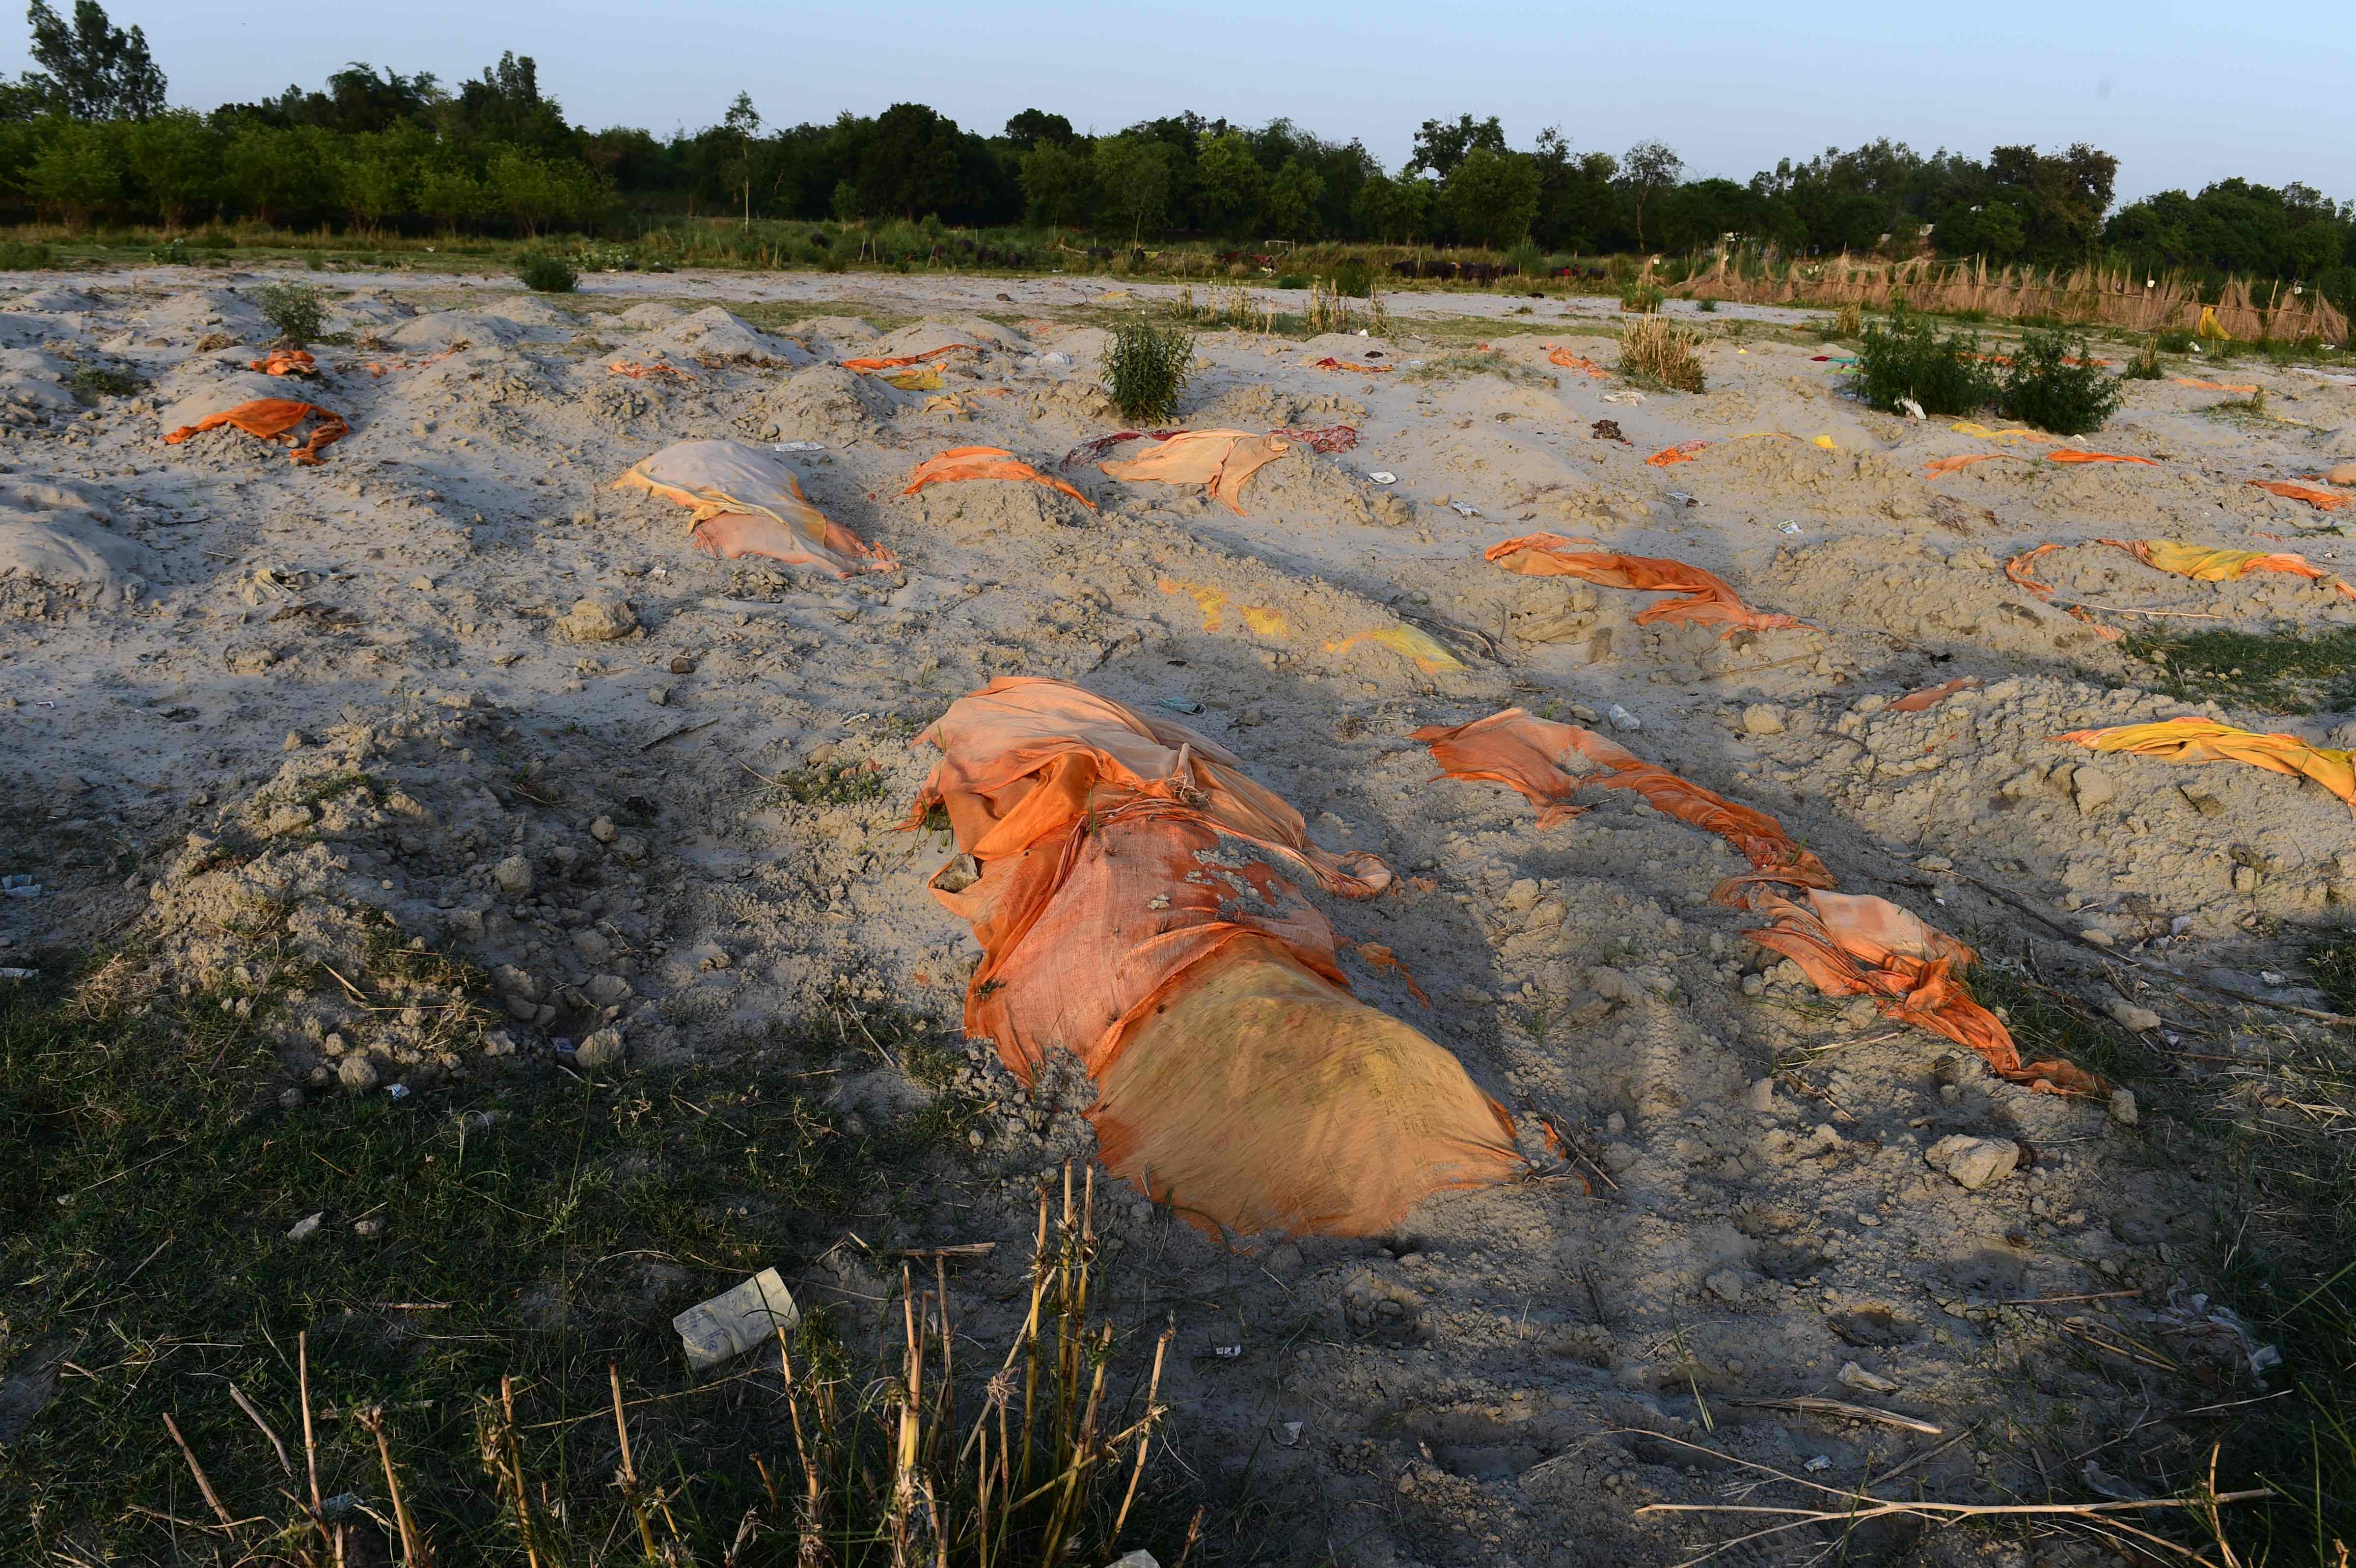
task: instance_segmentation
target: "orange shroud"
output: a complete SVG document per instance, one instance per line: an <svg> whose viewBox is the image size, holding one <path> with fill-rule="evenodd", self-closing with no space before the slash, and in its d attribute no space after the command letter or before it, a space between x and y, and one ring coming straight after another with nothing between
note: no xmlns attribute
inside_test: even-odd
<svg viewBox="0 0 2356 1568"><path fill-rule="evenodd" d="M305 349L277 349L270 352L266 357L250 362L249 368L273 376L294 375L315 378L318 373L315 357Z"/></svg>
<svg viewBox="0 0 2356 1568"><path fill-rule="evenodd" d="M932 485L981 479L1035 483L1070 496L1093 511L1097 505L1066 482L1043 474L1005 450L983 446L968 446L946 450L918 464L902 496L913 495Z"/></svg>
<svg viewBox="0 0 2356 1568"><path fill-rule="evenodd" d="M1373 374L1388 373L1393 367L1370 365L1327 357L1312 362L1312 368Z"/></svg>
<svg viewBox="0 0 2356 1568"><path fill-rule="evenodd" d="M2349 505L2349 498L2327 489L2290 481L2274 481L2253 479L2246 484L2282 497L2301 501L2324 511L2333 511Z"/></svg>
<svg viewBox="0 0 2356 1568"><path fill-rule="evenodd" d="M194 425L181 427L165 435L166 444L177 444L196 434L228 424L259 439L286 442L293 449L288 455L291 462L310 466L321 463L321 450L349 433L349 426L341 415L311 403L294 400L263 399L252 400L205 417ZM307 440L297 444L292 433L307 417L316 420Z"/></svg>
<svg viewBox="0 0 2356 1568"><path fill-rule="evenodd" d="M1956 677L1935 687L1910 693L1890 703L1889 707L1891 711L1916 713L1926 711L1949 697L1966 689L1977 688L1983 684L1979 677Z"/></svg>
<svg viewBox="0 0 2356 1568"><path fill-rule="evenodd" d="M2054 738L2101 752L2133 753L2177 763L2234 761L2281 773L2309 778L2356 810L2356 752L2317 746L2291 733L2258 732L2194 715L2165 720L2068 732Z"/></svg>
<svg viewBox="0 0 2356 1568"><path fill-rule="evenodd" d="M2158 466L2153 460L2143 457L2062 448L2046 453L2046 460L2056 464L2123 464Z"/></svg>
<svg viewBox="0 0 2356 1568"><path fill-rule="evenodd" d="M1548 356L1549 363L1557 367L1577 370L1593 379L1608 379L1609 372L1587 359L1574 353L1566 347L1555 347Z"/></svg>
<svg viewBox="0 0 2356 1568"><path fill-rule="evenodd" d="M978 346L961 343L953 343L912 356L855 358L840 361L842 368L863 373L883 369L894 368L926 362L959 350L977 350Z"/></svg>
<svg viewBox="0 0 2356 1568"><path fill-rule="evenodd" d="M1248 516L1239 501L1245 483L1261 467L1286 455L1292 448L1282 434L1217 430L1179 432L1131 458L1101 463L1098 470L1116 480L1205 485L1206 492L1239 517Z"/></svg>
<svg viewBox="0 0 2356 1568"><path fill-rule="evenodd" d="M1673 445L1657 452L1644 460L1649 466L1665 467L1690 461L1696 453L1707 448L1709 443L1706 441L1693 440Z"/></svg>
<svg viewBox="0 0 2356 1568"><path fill-rule="evenodd" d="M1685 595L1644 609L1634 618L1640 625L1658 621L1726 624L1721 639L1738 630L1764 630L1805 627L1807 624L1787 615L1750 609L1726 582L1707 571L1674 560L1570 550L1570 545L1596 542L1542 533L1505 540L1484 551L1485 559L1517 573L1535 576L1567 575L1602 586Z"/></svg>

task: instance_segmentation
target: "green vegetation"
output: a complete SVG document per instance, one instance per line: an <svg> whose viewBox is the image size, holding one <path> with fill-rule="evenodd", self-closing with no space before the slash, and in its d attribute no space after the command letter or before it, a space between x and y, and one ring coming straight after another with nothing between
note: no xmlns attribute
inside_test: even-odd
<svg viewBox="0 0 2356 1568"><path fill-rule="evenodd" d="M1975 411L1994 394L1993 383L1980 358L1978 338L1965 332L1941 334L1928 315L1901 307L1892 311L1887 324L1876 323L1862 331L1857 386L1869 405L1887 412L1898 411L1901 399L1912 399L1929 415L1961 415Z"/></svg>
<svg viewBox="0 0 2356 1568"><path fill-rule="evenodd" d="M2165 373L2162 363L2160 346L2157 336L2146 337L2136 347L2123 375L2124 379L2152 380L2162 379Z"/></svg>
<svg viewBox="0 0 2356 1568"><path fill-rule="evenodd" d="M1629 380L1650 388L1699 393L1705 389L1704 371L1694 351L1700 340L1699 333L1678 325L1664 315L1653 315L1641 319L1622 335L1618 369Z"/></svg>
<svg viewBox="0 0 2356 1568"><path fill-rule="evenodd" d="M2356 628L2341 628L2316 635L2302 635L2296 627L2284 625L2266 635L2224 630L2181 633L2129 632L2118 645L2124 652L2158 666L2161 688L2185 700L2216 700L2274 714L2301 713L2356 705Z"/></svg>
<svg viewBox="0 0 2356 1568"><path fill-rule="evenodd" d="M2083 334L2072 337L2059 331L2029 331L2011 356L1998 395L1999 407L2008 416L2058 434L2073 435L2097 431L2125 400L2125 389L2094 362Z"/></svg>
<svg viewBox="0 0 2356 1568"><path fill-rule="evenodd" d="M79 400L88 403L106 396L126 396L143 389L147 384L144 379L128 370L115 367L83 364L77 366L68 379L68 388Z"/></svg>
<svg viewBox="0 0 2356 1568"><path fill-rule="evenodd" d="M1100 377L1121 417L1134 424L1160 423L1173 417L1192 372L1194 341L1192 333L1179 326L1160 325L1142 314L1130 314L1116 324L1103 351Z"/></svg>
<svg viewBox="0 0 2356 1568"><path fill-rule="evenodd" d="M1640 314L1653 314L1660 311L1666 297L1664 290L1652 284L1632 283L1622 290L1619 299L1621 308L1624 311Z"/></svg>
<svg viewBox="0 0 2356 1568"><path fill-rule="evenodd" d="M516 275L530 290L545 293L571 293L575 289L579 275L574 268L560 258L538 251L527 251L519 261L515 270Z"/></svg>
<svg viewBox="0 0 2356 1568"><path fill-rule="evenodd" d="M789 801L797 805L827 806L881 802L888 792L882 773L865 763L837 760L813 763L782 773L769 781Z"/></svg>
<svg viewBox="0 0 2356 1568"><path fill-rule="evenodd" d="M10 240L0 240L0 271L25 271L46 270L57 264L51 249L48 244Z"/></svg>
<svg viewBox="0 0 2356 1568"><path fill-rule="evenodd" d="M274 980L180 997L144 989L127 955L70 976L59 954L19 956L43 976L0 993L0 1245L11 1286L0 1326L0 1365L21 1371L73 1363L26 1431L0 1443L0 1531L28 1561L64 1548L169 1560L189 1538L162 1517L211 1518L163 1423L170 1414L252 1549L283 1530L277 1561L327 1562L305 1516L300 1366L306 1353L322 1495L357 1494L394 1520L368 1410L380 1410L405 1510L446 1561L520 1560L528 1531L544 1563L607 1561L599 1543L650 1517L659 1560L716 1563L751 1509L772 1547L752 1562L791 1562L805 1491L774 1350L699 1387L683 1370L670 1316L784 1256L847 1246L897 1288L900 1266L880 1253L937 1203L943 1158L962 1147L974 1110L948 1083L958 1056L923 1019L846 1004L808 1022L725 1042L711 1061L591 1083L513 1057L413 1083L411 1095L282 1097L280 1069L258 1024L283 1002L280 987L337 987L295 960ZM1095 1442L1111 1442L1122 1457L1087 1475L1068 1507L1034 1499L991 1520L1013 1563L1039 1563L1056 1535L1108 1561L1156 1349L1087 1317L1079 1291L1096 1261L1076 1223L1049 1232L1033 1426L1015 1401L1012 1464L1038 1487ZM816 1307L791 1344L800 1419L819 1484L815 1518L838 1564L885 1561L894 1529L892 1391L905 1351L876 1368L865 1329ZM960 1453L985 1368L960 1345L953 1394L931 1350L918 1465L959 1535L951 1562L973 1562L977 1464ZM466 967L388 937L352 980L383 1006L419 1008L477 1038L484 1024ZM872 1130L824 1106L831 1069L881 1053L943 1089L932 1104ZM626 1404L634 1471L618 1487L609 1361ZM1116 1363L1092 1436L1082 1418L1087 1380L1107 1355ZM229 1390L244 1393L290 1448L294 1481ZM520 1475L531 1511L519 1520L512 1478ZM286 1234L314 1213L325 1218L305 1240ZM1141 1498L1128 1528L1163 1513Z"/></svg>
<svg viewBox="0 0 2356 1568"><path fill-rule="evenodd" d="M278 331L282 341L292 347L305 347L317 340L324 329L325 304L317 291L309 285L285 283L271 283L254 290L252 298L264 318Z"/></svg>
<svg viewBox="0 0 2356 1568"><path fill-rule="evenodd" d="M1456 380L1477 375L1493 376L1515 384L1552 387L1557 379L1526 366L1517 364L1492 352L1459 352L1434 357L1403 372L1400 379L1408 382L1434 383Z"/></svg>

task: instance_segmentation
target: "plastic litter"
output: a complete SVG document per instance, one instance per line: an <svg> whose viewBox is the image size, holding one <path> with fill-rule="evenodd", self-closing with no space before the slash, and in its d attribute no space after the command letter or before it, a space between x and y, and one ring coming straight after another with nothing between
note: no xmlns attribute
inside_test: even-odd
<svg viewBox="0 0 2356 1568"><path fill-rule="evenodd" d="M1478 508L1464 503L1451 503L1451 509L1462 517L1468 518L1479 518L1483 515Z"/></svg>
<svg viewBox="0 0 2356 1568"><path fill-rule="evenodd" d="M0 979L20 981L33 978L38 973L35 969L20 967L0 967Z"/></svg>
<svg viewBox="0 0 2356 1568"><path fill-rule="evenodd" d="M1182 714L1197 715L1204 711L1204 704L1186 699L1173 697L1159 699L1158 706Z"/></svg>
<svg viewBox="0 0 2356 1568"><path fill-rule="evenodd" d="M1899 407L1903 410L1909 419L1915 421L1923 421L1927 420L1927 415L1922 405L1913 398L1902 398L1898 400Z"/></svg>
<svg viewBox="0 0 2356 1568"><path fill-rule="evenodd" d="M1778 532L1784 535L1795 536L1803 532L1802 525L1796 521L1787 519L1778 524Z"/></svg>
<svg viewBox="0 0 2356 1568"><path fill-rule="evenodd" d="M773 450L784 453L804 453L827 450L825 443L812 441L798 440L773 444Z"/></svg>
<svg viewBox="0 0 2356 1568"><path fill-rule="evenodd" d="M389 1097L396 1101L407 1098L412 1092L407 1084L395 1083L388 1091Z"/></svg>
<svg viewBox="0 0 2356 1568"><path fill-rule="evenodd" d="M729 1290L686 1309L672 1319L672 1327L680 1336L690 1367L699 1371L723 1363L756 1347L774 1344L778 1331L790 1331L801 1322L798 1309L776 1269L771 1266L744 1280Z"/></svg>
<svg viewBox="0 0 2356 1568"><path fill-rule="evenodd" d="M20 898L31 898L40 896L43 891L36 878L27 873L0 877L0 891L10 897Z"/></svg>
<svg viewBox="0 0 2356 1568"><path fill-rule="evenodd" d="M1387 471L1368 471L1365 475L1373 483L1383 485L1388 485L1397 483L1397 475Z"/></svg>

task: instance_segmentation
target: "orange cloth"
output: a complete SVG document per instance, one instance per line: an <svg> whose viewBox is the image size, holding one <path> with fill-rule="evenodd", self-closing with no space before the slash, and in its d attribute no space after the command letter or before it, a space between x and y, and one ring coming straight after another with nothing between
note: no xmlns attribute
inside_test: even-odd
<svg viewBox="0 0 2356 1568"><path fill-rule="evenodd" d="M1427 745L1446 778L1496 781L1515 789L1538 807L1540 828L1569 820L1585 808L1569 804L1571 795L1585 785L1634 790L1653 808L1719 836L1735 847L1764 879L1807 886L1829 887L1833 880L1817 858L1788 837L1773 816L1730 801L1673 773L1641 759L1609 739L1580 727L1547 720L1515 707L1462 726L1419 728L1409 737ZM1574 752L1605 771L1581 777L1561 765Z"/></svg>
<svg viewBox="0 0 2356 1568"><path fill-rule="evenodd" d="M1376 374L1388 372L1393 367L1370 365L1327 357L1312 362L1312 368Z"/></svg>
<svg viewBox="0 0 2356 1568"><path fill-rule="evenodd" d="M2127 464L2146 465L2158 465L2150 459L2137 456L2083 451L2068 448L2061 448L2047 453L2047 461L2061 464Z"/></svg>
<svg viewBox="0 0 2356 1568"><path fill-rule="evenodd" d="M1578 370L1593 379L1608 379L1609 373L1590 361L1572 352L1567 347L1555 347L1548 356L1549 363L1558 367Z"/></svg>
<svg viewBox="0 0 2356 1568"><path fill-rule="evenodd" d="M894 571L898 564L887 550L870 545L808 500L792 468L774 452L730 440L679 442L636 464L614 483L613 489L638 488L690 509L690 536L696 548L725 560L754 554L790 564L818 566L842 579L861 571Z"/></svg>
<svg viewBox="0 0 2356 1568"><path fill-rule="evenodd" d="M1690 461L1694 454L1706 448L1709 443L1704 441L1695 440L1683 443L1663 449L1645 459L1647 466L1665 467Z"/></svg>
<svg viewBox="0 0 2356 1568"><path fill-rule="evenodd" d="M659 362L647 364L637 361L618 361L607 365L608 372L635 379L652 379L675 381L682 384L690 383L695 379L691 374L667 363Z"/></svg>
<svg viewBox="0 0 2356 1568"><path fill-rule="evenodd" d="M2253 479L2246 484L2282 497L2304 502L2320 510L2331 512L2349 505L2349 499L2329 490L2289 481L2274 481Z"/></svg>
<svg viewBox="0 0 2356 1568"><path fill-rule="evenodd" d="M1883 1015L1953 1040L1979 1054L2000 1077L2048 1093L2102 1095L2109 1089L2102 1079L2064 1061L2023 1061L2005 1025L1973 999L1957 973L1976 959L1971 948L1883 899L1806 890L1804 904L1762 889L1754 896L1754 907L1771 919L1769 927L1745 933L1750 940L1792 959L1826 996L1869 996Z"/></svg>
<svg viewBox="0 0 2356 1568"><path fill-rule="evenodd" d="M2007 578L2041 600L2051 601L2054 590L2031 576L2030 565L2037 558L2064 547L2057 543L2046 543L2010 558L2004 570ZM2106 641L2117 641L2124 635L2118 629L2098 623L2087 609L2080 604L2065 605L2066 613L2086 624L2093 633Z"/></svg>
<svg viewBox="0 0 2356 1568"><path fill-rule="evenodd" d="M1890 711L1914 713L1926 711L1949 697L1964 690L1980 687L1983 683L1979 677L1956 677L1935 687L1912 692L1891 702L1889 706Z"/></svg>
<svg viewBox="0 0 2356 1568"><path fill-rule="evenodd" d="M961 343L953 343L915 355L902 357L853 358L841 361L841 367L862 373L889 368L894 368L926 362L958 350L976 350L978 346Z"/></svg>
<svg viewBox="0 0 2356 1568"><path fill-rule="evenodd" d="M1195 732L1056 680L1011 677L960 699L919 739L942 750L911 822L938 803L980 875L958 887L937 875L935 897L971 924L984 952L965 1004L968 1034L994 1040L1007 1068L1027 1082L1054 1052L1071 1051L1098 1084L1092 1117L1106 1166L1201 1223L1236 1231L1356 1235L1388 1230L1430 1192L1508 1179L1521 1168L1510 1119L1439 1045L1349 996L1329 923L1283 873L1298 869L1342 896L1371 896L1391 875L1373 856L1329 854L1310 843L1300 814L1245 774L1233 754Z"/></svg>
<svg viewBox="0 0 2356 1568"><path fill-rule="evenodd" d="M2054 738L2106 752L2125 752L2179 763L2234 761L2288 775L2308 777L2356 810L2356 752L2317 746L2293 734L2257 732L2203 718L2185 716L2167 720L2068 732Z"/></svg>
<svg viewBox="0 0 2356 1568"><path fill-rule="evenodd" d="M2123 540L2104 539L2094 542L2130 552L2146 564L2174 574L2208 581L2235 581L2259 571L2286 573L2314 581L2324 581L2328 575L2294 552L2266 552L2203 548L2172 540ZM2356 589L2334 579L2333 585L2343 596L2356 598Z"/></svg>
<svg viewBox="0 0 2356 1568"><path fill-rule="evenodd" d="M1651 605L1634 617L1640 625L1657 621L1726 624L1721 639L1739 629L1762 630L1804 627L1807 624L1787 615L1751 610L1725 581L1704 570L1673 560L1608 553L1577 553L1567 547L1592 541L1541 533L1505 540L1485 550L1483 558L1518 574L1537 576L1569 575L1601 586L1678 593L1682 597Z"/></svg>
<svg viewBox="0 0 2356 1568"><path fill-rule="evenodd" d="M1239 501L1244 484L1261 467L1290 453L1292 444L1282 436L1232 430L1181 432L1131 458L1100 463L1098 471L1123 483L1146 482L1205 485L1207 493L1239 517L1248 516Z"/></svg>
<svg viewBox="0 0 2356 1568"><path fill-rule="evenodd" d="M266 357L250 362L249 368L273 376L294 375L315 377L318 373L315 357L305 349L277 349L270 352Z"/></svg>
<svg viewBox="0 0 2356 1568"><path fill-rule="evenodd" d="M2009 458L2027 460L2011 453L1996 453L1965 454L1935 459L1925 464L1926 473L1934 475L1957 471L1979 463Z"/></svg>
<svg viewBox="0 0 2356 1568"><path fill-rule="evenodd" d="M349 426L341 415L304 400L265 399L248 401L203 418L195 425L178 428L164 436L167 444L178 444L194 435L228 424L257 438L274 441L283 439L294 449L288 453L292 462L306 465L318 465L322 450L349 433ZM307 440L296 445L292 432L306 417L316 420Z"/></svg>
<svg viewBox="0 0 2356 1568"><path fill-rule="evenodd" d="M1035 483L1068 496L1094 512L1097 505L1066 482L1043 474L1003 449L982 446L951 448L922 462L912 473L910 483L900 494L908 496L934 484L985 479Z"/></svg>
<svg viewBox="0 0 2356 1568"><path fill-rule="evenodd" d="M2171 379L2174 384L2190 388L2248 394L2254 394L2259 389L2254 385L2222 384L2201 379L2179 377Z"/></svg>

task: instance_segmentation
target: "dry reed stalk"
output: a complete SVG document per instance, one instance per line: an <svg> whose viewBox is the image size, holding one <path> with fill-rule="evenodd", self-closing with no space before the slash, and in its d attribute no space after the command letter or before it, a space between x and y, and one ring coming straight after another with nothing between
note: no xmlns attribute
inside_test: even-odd
<svg viewBox="0 0 2356 1568"><path fill-rule="evenodd" d="M620 1462L616 1479L633 1512L646 1555L650 1563L659 1560L651 1526L639 1489L624 1410L617 1364L609 1362L609 1378L614 1418L617 1435Z"/></svg>
<svg viewBox="0 0 2356 1568"><path fill-rule="evenodd" d="M282 1467L282 1473L291 1477L293 1473L286 1449L278 1435L248 1396L232 1382L229 1387L232 1400L261 1431L272 1445Z"/></svg>
<svg viewBox="0 0 2356 1568"><path fill-rule="evenodd" d="M169 1413L163 1414L163 1423L172 1438L182 1453L204 1499L214 1512L223 1531L233 1530L239 1525L220 1500L206 1473Z"/></svg>
<svg viewBox="0 0 2356 1568"><path fill-rule="evenodd" d="M374 1437L393 1509L404 1561L404 1568L431 1568L433 1559L429 1545L411 1516L394 1468L380 1407L368 1407L356 1413L359 1424Z"/></svg>
<svg viewBox="0 0 2356 1568"><path fill-rule="evenodd" d="M513 1379L504 1373L501 1378L501 1407L504 1420L497 1437L514 1495L518 1529L527 1553L528 1568L539 1568L536 1532L520 1462L513 1403Z"/></svg>

